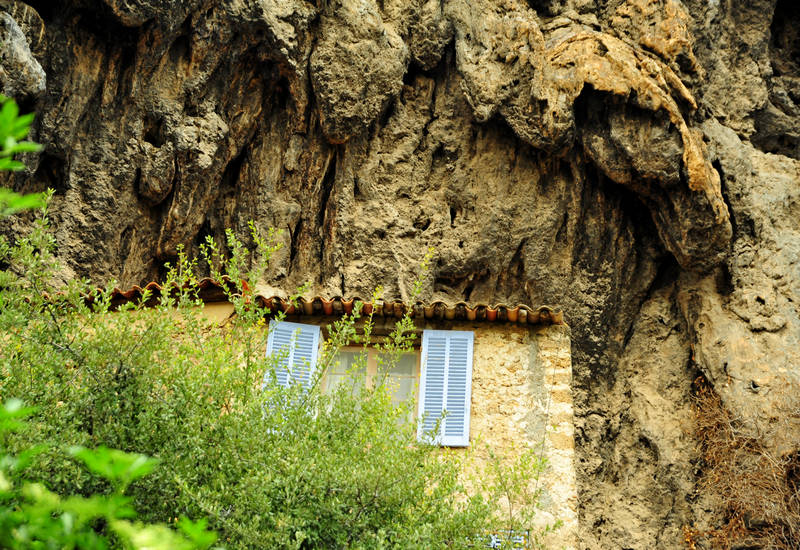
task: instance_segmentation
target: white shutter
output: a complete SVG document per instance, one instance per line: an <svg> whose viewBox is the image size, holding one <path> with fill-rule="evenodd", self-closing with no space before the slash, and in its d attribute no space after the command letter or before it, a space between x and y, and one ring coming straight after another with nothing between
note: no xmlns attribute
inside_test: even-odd
<svg viewBox="0 0 800 550"><path fill-rule="evenodd" d="M310 388L316 367L320 336L320 326L271 320L270 325L270 331L267 347L267 355L279 355L280 359L276 367L276 373L277 383L283 386L288 386L293 383L299 384L305 388Z"/></svg>
<svg viewBox="0 0 800 550"><path fill-rule="evenodd" d="M422 360L420 390L418 438L422 439L433 430L446 410L446 414L439 424L439 432L432 438L435 443L445 446L469 446L469 438L472 366L474 333L464 331L425 330L423 334L422 345Z"/></svg>

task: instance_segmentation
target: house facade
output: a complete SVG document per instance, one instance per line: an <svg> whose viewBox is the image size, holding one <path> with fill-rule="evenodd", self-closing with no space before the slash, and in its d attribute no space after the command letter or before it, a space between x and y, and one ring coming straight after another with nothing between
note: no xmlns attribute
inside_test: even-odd
<svg viewBox="0 0 800 550"><path fill-rule="evenodd" d="M548 307L469 304L378 302L363 301L362 314L372 316L374 338L386 337L406 312L413 318L417 337L411 350L402 356L392 373L399 400L415 399L416 411L424 426L417 437L425 437L440 416L446 411L434 441L450 452L473 454L469 464L478 471L465 473L467 479L489 465L489 452L510 458L527 449L539 449L548 462L545 470L536 482L542 507L535 519L539 527L560 521L563 525L544 541L549 548L577 549L577 494L575 467L570 331L561 312ZM279 383L304 383L311 378L321 346L327 336L327 326L352 311L358 299L314 297L293 302L279 297L255 296L254 301L272 316L269 342L265 353L280 353L281 366L276 373ZM203 302L203 313L212 321L223 322L234 312L219 284L206 279L200 282L198 295ZM347 381L353 358L361 350L345 348L340 353L340 360L322 375L323 390ZM115 291L111 302L121 303L141 296L143 289L136 287L125 292ZM367 362L367 379L378 370L379 357L370 352ZM498 543L495 548L511 548L508 542ZM158 285L152 284L146 288L160 293ZM274 318L280 311L286 316L279 322Z"/></svg>
<svg viewBox="0 0 800 550"><path fill-rule="evenodd" d="M434 427L434 418L447 410L436 442L454 452L470 452L473 456L472 464L478 471L488 465L490 448L498 455L509 456L537 446L547 461L547 468L537 482L542 490L542 509L537 515L537 523L543 526L560 520L564 525L548 537L549 548L576 548L577 504L574 458L574 434L572 392L572 370L569 329L561 313L546 307L535 309L524 306L449 305L442 302L407 305L400 302L364 304L363 313L372 315L375 337L387 335L407 310L413 316L417 333L413 350L402 358L395 374L398 400L414 398L420 419L420 434ZM288 383L291 375L301 383L311 377L306 368L315 368L313 354L326 336L326 326L352 310L353 300L314 298L293 304L283 299L258 297L273 312L285 312L285 320L273 326L267 353L283 353L284 371L278 373L279 382ZM346 378L351 350L345 349L340 363L323 376L323 387L332 387ZM232 313L232 306L226 302L205 301L205 313L220 321ZM370 356L367 369L376 369L374 357ZM300 344L295 351L290 349L293 336Z"/></svg>

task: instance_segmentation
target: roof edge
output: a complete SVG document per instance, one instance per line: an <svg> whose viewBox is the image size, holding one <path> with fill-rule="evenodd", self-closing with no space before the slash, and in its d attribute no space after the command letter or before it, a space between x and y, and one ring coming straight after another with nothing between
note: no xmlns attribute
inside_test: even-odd
<svg viewBox="0 0 800 550"><path fill-rule="evenodd" d="M282 312L288 316L340 316L352 313L357 302L362 302L362 314L385 318L402 318L408 311L415 319L507 323L529 325L564 325L564 314L560 308L544 305L535 308L524 304L495 304L459 302L452 305L440 300L430 302L418 301L408 304L400 300L378 300L373 303L357 296L345 298L340 296L328 297L316 296L309 298L299 297L296 301L278 296L266 296L257 293L252 299L258 306L268 309L273 313ZM228 278L218 281L204 277L196 283L198 298L205 303L228 302L224 286L233 291L235 286ZM151 295L151 300L159 296L165 288L155 282L151 282L143 287L135 285L125 291L115 287L111 292L111 304L116 307L125 303L139 300L147 290Z"/></svg>

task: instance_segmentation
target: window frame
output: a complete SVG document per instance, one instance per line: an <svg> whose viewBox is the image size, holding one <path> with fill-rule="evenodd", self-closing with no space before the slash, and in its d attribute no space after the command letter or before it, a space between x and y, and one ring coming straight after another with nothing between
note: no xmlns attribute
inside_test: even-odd
<svg viewBox="0 0 800 550"><path fill-rule="evenodd" d="M275 366L276 383L287 388L291 382L298 382L293 380L292 373L296 367L294 360L294 355L297 349L296 335L298 330L302 332L310 327L313 338L311 348L311 356L308 361L308 377L307 384L302 384L306 390L310 388L318 368L320 347L322 342L321 326L311 324L290 322L283 320L279 320L271 319L269 325L269 331L266 352L266 358L280 351L275 349L276 330L280 327L293 329L288 354L286 358L287 365L284 367L279 364ZM278 378L278 369L285 369L287 372L287 379L285 384L281 383ZM264 383L266 384L269 373L265 373L264 378ZM303 359L303 366L305 363L305 359Z"/></svg>
<svg viewBox="0 0 800 550"><path fill-rule="evenodd" d="M468 447L470 439L471 415L471 403L474 356L474 331L461 331L438 329L425 329L423 333L421 351L420 379L418 397L417 437L419 441L427 441L443 447ZM467 337L468 343L466 354L466 384L464 398L464 423L461 434L457 436L451 436L445 435L447 416L439 422L439 430L433 440L426 434L424 425L425 413L425 399L429 390L427 377L428 353L430 338L445 337L445 355L443 371L442 396L442 412L446 411L448 380L450 372L450 343L453 337Z"/></svg>

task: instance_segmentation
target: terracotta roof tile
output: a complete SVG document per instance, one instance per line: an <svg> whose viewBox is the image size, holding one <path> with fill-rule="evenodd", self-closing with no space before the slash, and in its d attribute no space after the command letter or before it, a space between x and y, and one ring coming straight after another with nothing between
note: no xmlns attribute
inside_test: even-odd
<svg viewBox="0 0 800 550"><path fill-rule="evenodd" d="M317 296L310 298L299 298L295 305L288 299L277 296L268 297L259 294L253 299L259 306L268 308L273 312L283 312L288 316L340 316L352 312L355 302L360 301L364 303L362 313L385 318L401 318L410 307L414 318L420 319L489 322L539 325L564 324L563 312L559 309L544 305L536 308L523 304L471 304L464 302L449 304L442 301L425 302L419 301L410 305L398 300L385 300L372 303L359 297L342 298L337 296L328 298ZM117 306L123 303L140 299L147 289L151 292L153 302L164 288L154 281L144 287L134 286L127 290L112 289L112 305ZM206 278L197 283L198 297L205 302L218 302L227 300L222 285L232 285L228 279L221 282Z"/></svg>

